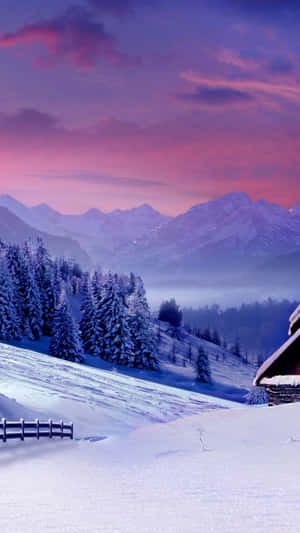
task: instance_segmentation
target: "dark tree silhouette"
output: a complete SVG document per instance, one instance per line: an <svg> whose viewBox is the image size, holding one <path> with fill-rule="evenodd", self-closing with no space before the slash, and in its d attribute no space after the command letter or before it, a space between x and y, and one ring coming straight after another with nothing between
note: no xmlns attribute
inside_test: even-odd
<svg viewBox="0 0 300 533"><path fill-rule="evenodd" d="M161 304L159 312L159 320L166 322L167 322L172 326L176 328L180 326L182 321L182 312L179 308L179 307L176 303L175 299L170 299L169 301L165 301Z"/></svg>

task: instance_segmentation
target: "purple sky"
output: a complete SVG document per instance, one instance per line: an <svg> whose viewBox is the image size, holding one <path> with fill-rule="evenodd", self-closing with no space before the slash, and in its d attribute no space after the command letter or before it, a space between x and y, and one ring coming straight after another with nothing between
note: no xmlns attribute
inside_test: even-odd
<svg viewBox="0 0 300 533"><path fill-rule="evenodd" d="M234 190L246 191L254 199L262 197L288 207L300 202L300 47L299 40L300 0L88 0L79 2L26 0L26 11L22 2L11 0L1 11L0 46L2 72L0 94L0 168L1 192L9 193L28 204L46 202L63 212L79 212L94 206L104 210L129 207L147 202L164 212L174 214L184 211L192 205Z"/></svg>

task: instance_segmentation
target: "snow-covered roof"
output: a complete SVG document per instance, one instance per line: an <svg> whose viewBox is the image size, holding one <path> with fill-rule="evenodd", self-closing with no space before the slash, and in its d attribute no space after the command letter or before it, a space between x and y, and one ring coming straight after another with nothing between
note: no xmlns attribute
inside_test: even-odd
<svg viewBox="0 0 300 533"><path fill-rule="evenodd" d="M280 358L297 339L300 338L300 328L272 355L264 362L258 370L252 385L255 385L262 384L261 381L262 378L265 374L268 369Z"/></svg>
<svg viewBox="0 0 300 533"><path fill-rule="evenodd" d="M300 375L278 375L269 378L265 377L261 379L260 384L263 385L282 385L299 386L300 384Z"/></svg>
<svg viewBox="0 0 300 533"><path fill-rule="evenodd" d="M291 315L289 318L289 322L290 324L289 329L289 333L291 336L291 331L294 324L296 324L296 322L300 321L300 305L298 305L298 306L295 310Z"/></svg>

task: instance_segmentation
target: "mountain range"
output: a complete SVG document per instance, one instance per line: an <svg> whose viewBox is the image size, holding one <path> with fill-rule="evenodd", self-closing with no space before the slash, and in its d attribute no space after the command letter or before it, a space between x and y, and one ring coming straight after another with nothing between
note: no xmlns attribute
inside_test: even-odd
<svg viewBox="0 0 300 533"><path fill-rule="evenodd" d="M95 208L78 215L64 215L45 204L28 207L7 195L0 195L0 236L5 240L7 226L11 227L8 241L13 239L13 225L17 234L21 223L26 224L22 229L22 239L26 232L36 231L47 236L45 240L52 241L52 249L61 247L64 238L66 250L79 259L78 255L85 254L85 263L96 264L119 271L133 271L144 276L149 283L178 283L184 284L231 283L248 284L281 283L296 284L295 274L300 258L300 204L289 210L265 200L252 201L246 193L233 192L214 200L196 205L185 213L174 217L163 215L147 204L128 210L115 210L107 214Z"/></svg>
<svg viewBox="0 0 300 533"><path fill-rule="evenodd" d="M54 256L59 256L74 257L87 268L91 263L89 256L80 246L78 242L67 236L60 236L49 234L48 232L42 231L28 224L23 220L8 209L0 205L0 238L5 242L13 243L22 245L26 239L31 238L34 242L38 238L42 238L46 246Z"/></svg>

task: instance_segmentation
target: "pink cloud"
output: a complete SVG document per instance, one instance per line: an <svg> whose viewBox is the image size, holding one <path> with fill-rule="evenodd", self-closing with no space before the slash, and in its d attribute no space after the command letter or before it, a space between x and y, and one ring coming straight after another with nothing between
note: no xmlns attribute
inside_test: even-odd
<svg viewBox="0 0 300 533"><path fill-rule="evenodd" d="M102 23L94 20L90 12L80 7L71 7L64 14L55 18L35 23L25 25L14 32L0 35L0 47L9 48L21 45L41 45L47 50L47 56L38 56L35 60L35 65L43 67L50 67L63 62L67 62L77 68L88 70L92 69L100 59L104 59L110 63L117 65L138 64L137 58L131 59L117 49L116 39L108 33Z"/></svg>
<svg viewBox="0 0 300 533"><path fill-rule="evenodd" d="M34 110L23 110L17 114L0 114L0 184L5 191L8 183L17 188L25 181L28 190L35 190L35 196L45 200L50 189L55 200L55 190L61 203L70 204L69 211L80 210L81 199L106 198L105 208L125 207L145 201L151 202L162 210L171 213L179 212L204 198L211 198L233 190L243 190L255 198L264 197L289 207L296 202L299 191L298 169L300 165L300 146L297 121L282 122L282 128L274 128L272 113L264 118L263 124L256 122L260 114L249 111L250 120L245 120L244 112L232 122L232 113L212 121L211 114L201 113L200 123L194 115L190 123L184 118L158 124L146 125L110 119L99 121L87 128L67 129L51 115Z"/></svg>
<svg viewBox="0 0 300 533"><path fill-rule="evenodd" d="M246 93L250 95L257 96L279 97L300 104L300 84L291 79L290 83L275 83L272 79L268 80L248 79L227 79L224 77L208 78L196 72L189 71L181 73L181 78L194 85L198 86L202 86L212 90L225 89Z"/></svg>

